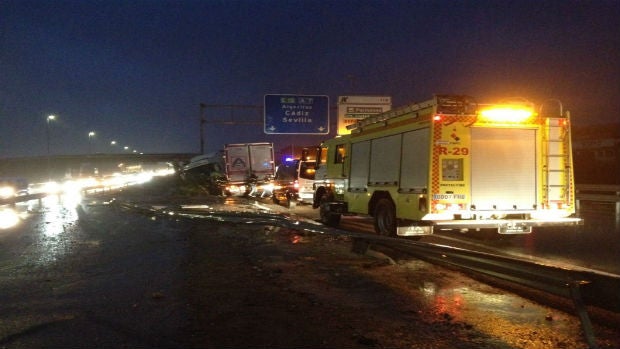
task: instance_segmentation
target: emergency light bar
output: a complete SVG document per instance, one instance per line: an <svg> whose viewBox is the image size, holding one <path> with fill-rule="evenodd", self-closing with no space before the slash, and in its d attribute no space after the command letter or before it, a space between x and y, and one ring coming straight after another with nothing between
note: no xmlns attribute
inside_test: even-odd
<svg viewBox="0 0 620 349"><path fill-rule="evenodd" d="M500 122L517 123L525 121L532 117L535 114L532 110L523 106L507 105L497 105L487 109L480 110L479 114L479 118L485 121Z"/></svg>

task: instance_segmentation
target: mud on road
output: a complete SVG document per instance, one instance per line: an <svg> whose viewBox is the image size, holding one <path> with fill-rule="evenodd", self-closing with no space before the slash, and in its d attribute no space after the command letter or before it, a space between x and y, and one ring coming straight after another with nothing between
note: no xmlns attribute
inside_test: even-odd
<svg viewBox="0 0 620 349"><path fill-rule="evenodd" d="M304 233L292 230L266 227L262 230L249 227L220 225L213 231L194 230L191 235L191 260L189 285L192 320L192 344L197 347L279 347L346 348L587 348L580 335L579 323L569 315L543 307L450 271L416 260L394 261L379 253L362 256L351 252L351 240ZM471 298L486 297L497 304L477 309ZM601 347L617 347L617 343L602 339ZM471 293L463 298L462 293Z"/></svg>
<svg viewBox="0 0 620 349"><path fill-rule="evenodd" d="M365 255L353 254L351 238L325 235L277 227L225 223L214 226L207 226L197 220L189 233L188 298L190 303L191 343L193 347L271 347L346 348L586 348L578 319L572 315L543 306L454 272L411 258L394 260L382 253L371 250ZM597 327L599 346L603 348L619 348L618 331Z"/></svg>
<svg viewBox="0 0 620 349"><path fill-rule="evenodd" d="M104 204L114 197L116 201L146 205L206 204L215 209L224 204L224 198L190 193L172 177L149 184L88 199L96 204L74 226L65 228L65 233L73 235L76 252L31 275L23 267L21 273L6 272L10 267L0 270L4 284L0 285L3 321L0 325L0 347L13 348L53 347L234 348L586 348L578 319L572 315L542 306L451 271L414 259L394 260L376 251L361 255L351 252L352 241L347 238L270 226L157 216ZM600 348L620 348L617 329L596 327Z"/></svg>

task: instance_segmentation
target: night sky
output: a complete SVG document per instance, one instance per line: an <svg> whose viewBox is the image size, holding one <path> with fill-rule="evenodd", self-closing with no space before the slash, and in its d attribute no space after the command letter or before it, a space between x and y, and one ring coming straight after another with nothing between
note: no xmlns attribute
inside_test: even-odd
<svg viewBox="0 0 620 349"><path fill-rule="evenodd" d="M124 145L143 153L200 152L200 103L227 105L262 105L265 94L328 95L334 108L340 95L391 95L394 107L429 99L435 94L467 94L484 103L507 97L523 97L537 103L556 98L571 112L574 125L620 121L620 1L445 1L287 1L281 0L253 1L38 1L0 0L0 158L47 155L47 116L53 114L58 118L49 123L50 154L81 154L93 152L121 152ZM225 125L214 123L205 125L206 153L222 148L225 143L271 141L277 147L311 145L331 136L300 136L264 135L262 125ZM208 120L262 121L262 114L254 110L218 112L208 109ZM97 132L89 145L88 131Z"/></svg>

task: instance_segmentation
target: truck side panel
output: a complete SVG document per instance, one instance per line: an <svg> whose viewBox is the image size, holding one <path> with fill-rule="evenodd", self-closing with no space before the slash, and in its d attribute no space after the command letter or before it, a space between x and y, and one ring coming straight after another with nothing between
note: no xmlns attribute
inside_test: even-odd
<svg viewBox="0 0 620 349"><path fill-rule="evenodd" d="M427 128L417 130L403 133L402 161L401 164L400 187L401 191L406 192L420 192L428 186L430 155L430 130Z"/></svg>
<svg viewBox="0 0 620 349"><path fill-rule="evenodd" d="M399 194L392 197L396 201L397 217L413 220L420 220L428 210L427 199L430 159L430 128L425 128L407 132L402 134L403 139L401 164Z"/></svg>
<svg viewBox="0 0 620 349"><path fill-rule="evenodd" d="M351 144L350 166L350 179L349 186L345 193L345 201L351 202L350 203L348 208L350 212L361 213L367 213L367 207L368 198L367 196L370 160L370 141L363 141L361 142Z"/></svg>
<svg viewBox="0 0 620 349"><path fill-rule="evenodd" d="M389 136L372 140L371 145L370 169L369 182L370 186L393 185L398 184L399 176L400 162L401 136L400 134Z"/></svg>
<svg viewBox="0 0 620 349"><path fill-rule="evenodd" d="M351 192L364 192L367 190L369 165L370 165L370 141L362 141L364 142L353 143L351 146L350 164L351 168L349 190Z"/></svg>

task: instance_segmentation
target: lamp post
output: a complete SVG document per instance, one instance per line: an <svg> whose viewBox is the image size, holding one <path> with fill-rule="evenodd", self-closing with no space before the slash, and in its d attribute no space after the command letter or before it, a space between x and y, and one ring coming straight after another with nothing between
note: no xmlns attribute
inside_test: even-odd
<svg viewBox="0 0 620 349"><path fill-rule="evenodd" d="M50 122L54 120L55 120L55 115L48 115L46 119L46 123L47 125L46 129L47 149L47 164L48 180L51 180L50 157Z"/></svg>
<svg viewBox="0 0 620 349"><path fill-rule="evenodd" d="M55 115L50 115L46 117L47 127L47 152L49 158L50 152L50 121L55 120Z"/></svg>
<svg viewBox="0 0 620 349"><path fill-rule="evenodd" d="M205 112L206 104L202 103L200 103L200 154L204 154L205 141L204 138L204 125L206 121L205 118Z"/></svg>
<svg viewBox="0 0 620 349"><path fill-rule="evenodd" d="M88 134L89 142L89 154L92 154L92 139L95 135L95 133L94 131L90 131Z"/></svg>

